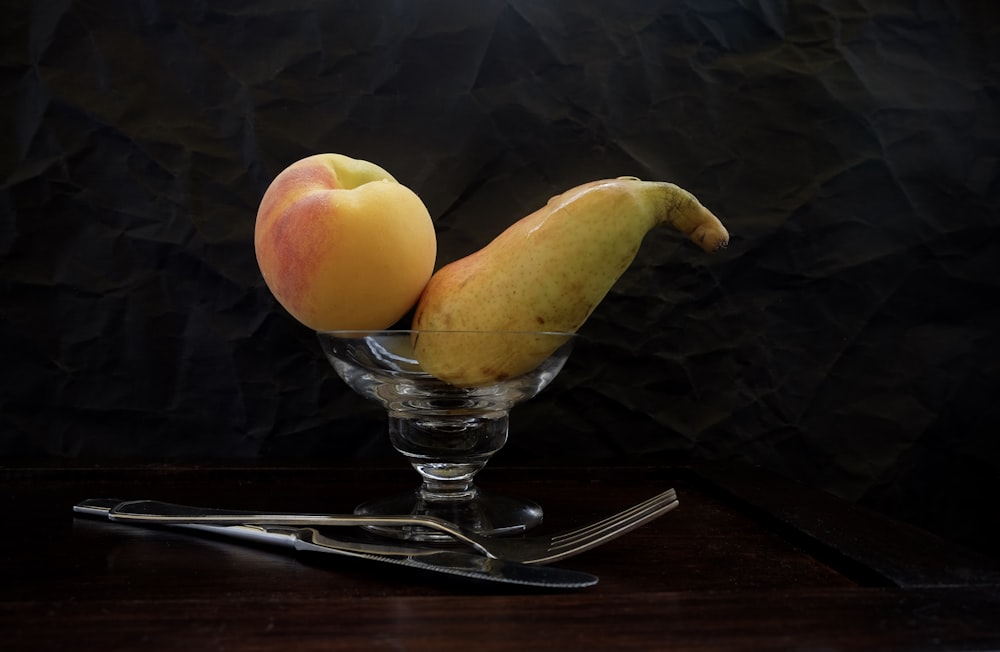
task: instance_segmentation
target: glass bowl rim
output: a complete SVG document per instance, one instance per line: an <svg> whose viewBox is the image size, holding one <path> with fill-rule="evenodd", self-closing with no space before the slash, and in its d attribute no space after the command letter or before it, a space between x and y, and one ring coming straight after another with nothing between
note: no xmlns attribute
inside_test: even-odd
<svg viewBox="0 0 1000 652"><path fill-rule="evenodd" d="M446 330L436 329L432 330L416 329L345 329L343 330L322 330L316 331L317 335L349 339L357 339L374 336L411 335L417 333L440 334L481 335L519 335L577 337L577 331L521 330Z"/></svg>

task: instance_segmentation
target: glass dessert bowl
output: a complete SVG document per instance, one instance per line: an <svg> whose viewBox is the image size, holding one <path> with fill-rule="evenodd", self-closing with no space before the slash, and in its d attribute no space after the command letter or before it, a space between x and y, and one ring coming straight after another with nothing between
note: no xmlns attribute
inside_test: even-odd
<svg viewBox="0 0 1000 652"><path fill-rule="evenodd" d="M510 410L517 404L535 396L553 380L568 359L574 336L569 333L547 332L395 331L329 331L317 333L324 352L340 377L358 394L383 406L388 414L388 433L392 447L405 456L423 480L418 489L365 503L354 510L359 514L426 514L443 518L478 532L493 535L518 534L542 521L542 509L531 501L483 493L474 484L474 477L507 442ZM502 341L504 347L520 347L550 352L537 365L522 373L467 385L445 382L425 371L413 352L414 337L432 337L445 348L484 350ZM421 527L395 528L376 528L380 533L417 541L449 541L449 536Z"/></svg>

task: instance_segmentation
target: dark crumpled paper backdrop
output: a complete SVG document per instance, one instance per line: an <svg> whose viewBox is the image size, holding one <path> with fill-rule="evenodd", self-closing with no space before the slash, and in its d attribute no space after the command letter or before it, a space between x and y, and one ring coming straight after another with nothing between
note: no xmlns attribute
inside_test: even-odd
<svg viewBox="0 0 1000 652"><path fill-rule="evenodd" d="M545 460L685 462L738 458L986 549L996 549L996 519L961 505L996 495L1000 450L995 432L1000 341L998 183L1000 168L1000 12L987 0L620 2L515 0L204 2L4 2L2 12L0 135L0 452L4 459L310 459L320 464L391 456L378 409L349 392L322 358L314 337L276 305L259 276L251 248L255 210L268 183L284 166L312 153L334 151L378 162L424 198L439 230L441 264L470 252L557 192L596 178L625 175L674 181L695 193L727 223L734 236L728 250L709 257L674 232L651 233L633 266L583 329L584 336L565 371L546 393L515 410L504 463Z"/></svg>

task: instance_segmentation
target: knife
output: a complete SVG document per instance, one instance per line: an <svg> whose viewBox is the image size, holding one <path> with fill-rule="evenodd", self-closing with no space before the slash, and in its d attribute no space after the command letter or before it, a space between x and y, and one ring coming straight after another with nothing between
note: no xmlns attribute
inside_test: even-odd
<svg viewBox="0 0 1000 652"><path fill-rule="evenodd" d="M544 565L531 565L491 558L466 552L372 540L357 540L329 537L315 528L271 525L219 525L177 524L166 527L180 529L201 531L239 540L278 546L298 551L334 554L394 564L476 580L537 587L568 589L589 587L597 584L599 578L591 574ZM122 501L115 499L88 499L74 505L73 510L79 514L107 518L111 510Z"/></svg>

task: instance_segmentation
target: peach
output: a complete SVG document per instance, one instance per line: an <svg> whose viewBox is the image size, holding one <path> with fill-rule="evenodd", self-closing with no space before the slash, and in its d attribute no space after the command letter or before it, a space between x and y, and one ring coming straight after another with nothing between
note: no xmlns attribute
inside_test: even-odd
<svg viewBox="0 0 1000 652"><path fill-rule="evenodd" d="M255 254L265 283L282 306L301 323L317 331L354 329L371 330L387 328L404 316L416 302L433 271L437 250L435 228L424 204L418 196L377 165L338 154L319 154L297 161L281 172L268 187L258 209L254 236Z"/></svg>

